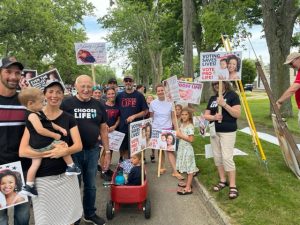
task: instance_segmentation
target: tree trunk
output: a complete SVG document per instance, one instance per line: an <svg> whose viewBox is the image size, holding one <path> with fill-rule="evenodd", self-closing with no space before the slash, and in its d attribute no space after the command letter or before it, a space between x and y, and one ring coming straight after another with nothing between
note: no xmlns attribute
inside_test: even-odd
<svg viewBox="0 0 300 225"><path fill-rule="evenodd" d="M297 5L295 0L283 1L283 0L276 4L275 1L261 0L262 5L263 17L263 25L264 29L269 52L270 56L270 86L272 90L275 100L279 98L282 94L290 85L290 78L289 73L288 66L284 65L283 64L287 55L289 54L290 50L294 24L296 19L299 14L299 8L295 7ZM281 110L283 116L293 116L291 101L289 100L284 103Z"/></svg>
<svg viewBox="0 0 300 225"><path fill-rule="evenodd" d="M193 77L193 41L192 37L193 15L193 4L192 0L182 0L183 14L183 33L184 53L184 76L187 77Z"/></svg>

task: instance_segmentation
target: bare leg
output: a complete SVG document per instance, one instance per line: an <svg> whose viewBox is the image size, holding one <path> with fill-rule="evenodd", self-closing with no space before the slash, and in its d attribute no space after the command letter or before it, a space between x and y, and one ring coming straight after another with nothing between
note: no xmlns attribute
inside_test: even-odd
<svg viewBox="0 0 300 225"><path fill-rule="evenodd" d="M236 171L235 170L233 171L228 171L229 183L229 187L236 187L235 179L236 177Z"/></svg>
<svg viewBox="0 0 300 225"><path fill-rule="evenodd" d="M162 175L166 170L165 165L165 151L162 151L161 164L161 168L160 171Z"/></svg>
<svg viewBox="0 0 300 225"><path fill-rule="evenodd" d="M225 182L226 181L226 177L224 167L222 166L217 166L218 174L219 174L219 178L221 182Z"/></svg>
<svg viewBox="0 0 300 225"><path fill-rule="evenodd" d="M71 155L66 155L68 156L64 156L63 158L66 164L69 165L74 163L72 158Z"/></svg>
<svg viewBox="0 0 300 225"><path fill-rule="evenodd" d="M189 192L192 188L193 173L191 173L187 175L187 180L185 190Z"/></svg>
<svg viewBox="0 0 300 225"><path fill-rule="evenodd" d="M36 173L40 166L42 159L43 158L33 158L32 161L32 163L29 169L27 174L27 178L26 182L34 182L35 180Z"/></svg>

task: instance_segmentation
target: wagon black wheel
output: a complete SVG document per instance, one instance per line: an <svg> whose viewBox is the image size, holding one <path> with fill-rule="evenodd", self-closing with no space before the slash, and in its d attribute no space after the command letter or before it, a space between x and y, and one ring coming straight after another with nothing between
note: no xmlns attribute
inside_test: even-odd
<svg viewBox="0 0 300 225"><path fill-rule="evenodd" d="M148 219L151 217L151 203L149 199L146 199L145 201L144 210L145 218Z"/></svg>
<svg viewBox="0 0 300 225"><path fill-rule="evenodd" d="M108 220L109 220L113 219L114 215L114 203L112 201L108 201L110 202L107 202L106 209L106 216Z"/></svg>

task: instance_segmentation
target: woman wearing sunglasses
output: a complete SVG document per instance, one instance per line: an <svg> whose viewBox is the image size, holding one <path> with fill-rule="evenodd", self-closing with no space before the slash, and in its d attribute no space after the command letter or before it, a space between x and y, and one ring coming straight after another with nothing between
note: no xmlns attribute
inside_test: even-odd
<svg viewBox="0 0 300 225"><path fill-rule="evenodd" d="M239 97L232 89L231 83L223 81L222 84L222 95L220 96L218 95L219 91L219 82L213 82L212 87L214 94L210 99L204 114L204 118L210 122L210 140L215 164L217 168L219 177L219 181L213 188L214 192L219 192L227 186L229 185L229 192L228 196L230 199L234 199L238 197L238 190L236 186L236 171L235 164L233 158L233 151L235 143L236 137L237 124L237 120L240 116L241 110ZM222 113L218 113L218 106L222 106ZM226 181L228 176L228 182Z"/></svg>

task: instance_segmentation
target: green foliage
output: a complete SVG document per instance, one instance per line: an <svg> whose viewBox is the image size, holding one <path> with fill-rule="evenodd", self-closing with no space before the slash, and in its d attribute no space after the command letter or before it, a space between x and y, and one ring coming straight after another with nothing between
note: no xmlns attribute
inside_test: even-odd
<svg viewBox="0 0 300 225"><path fill-rule="evenodd" d="M217 50L222 43L221 38L221 34L225 34L232 37L233 47L240 45L242 40L250 33L244 28L244 24L252 25L253 23L258 24L261 17L261 11L259 7L260 5L258 0L236 1L229 1L215 0L206 5L199 10L199 20L203 27L204 32L203 37L202 49L207 51L211 49Z"/></svg>
<svg viewBox="0 0 300 225"><path fill-rule="evenodd" d="M83 29L77 26L82 23L83 17L91 13L93 9L93 5L85 0L37 0L33 1L27 0L2 0L0 3L1 12L0 17L0 55L15 55L18 59L24 63L27 68L36 69L41 73L53 67L57 67L65 82L71 82L75 76L79 74L87 67L76 67L74 48L74 42L82 42L86 40L86 35Z"/></svg>
<svg viewBox="0 0 300 225"><path fill-rule="evenodd" d="M112 78L116 78L115 70L107 66L100 65L96 65L98 66L95 66L95 73L96 83L101 85L102 86L106 85L107 84L109 79Z"/></svg>
<svg viewBox="0 0 300 225"><path fill-rule="evenodd" d="M239 189L240 195L236 200L228 200L228 187L217 193L212 191L212 186L218 182L218 175L214 164L213 159L205 159L203 155L196 154L204 154L204 145L209 143L209 138L204 138L197 136L193 144L196 157L196 163L201 172L199 176L199 180L216 200L218 205L231 219L232 224L255 225L278 224L298 224L299 216L289 216L292 215L297 215L298 206L300 203L298 196L300 190L299 181L296 177L286 165L280 148L277 146L261 140L262 147L268 161L264 162L260 159L259 153L253 148L251 136L237 131L237 135L235 147L247 153L249 156L238 156L234 157L237 170L237 178L236 182ZM272 134L274 130L271 119L269 115L269 100L264 92L252 92L247 94L247 99L254 122L258 131ZM288 126L291 131L298 136L300 134L296 116L295 118L288 118ZM239 128L247 127L247 123L244 112L239 120ZM294 113L297 109L294 103ZM201 105L202 110L206 105Z"/></svg>
<svg viewBox="0 0 300 225"><path fill-rule="evenodd" d="M237 185L240 195L236 200L228 200L228 187L217 193L212 191L212 186L218 183L219 179L214 164L213 159L206 159L201 155L196 158L197 165L201 172L199 176L199 180L216 200L218 205L231 219L232 224L255 225L278 224L299 224L299 216L290 216L293 215L298 215L298 205L300 204L299 193L300 189L299 182L293 173L289 170L284 161L281 151L278 146L262 141L262 145L267 157L267 163L268 169L267 171L265 163L261 161L258 155L254 150L251 144L252 140L250 135L244 134L238 131L235 147L247 153L249 156L235 156L235 160L237 171ZM204 138L197 137L193 145L196 154L204 154L204 144L209 142L209 138Z"/></svg>
<svg viewBox="0 0 300 225"><path fill-rule="evenodd" d="M256 76L256 70L255 61L250 59L244 59L242 62L242 83L245 84L251 84L253 83Z"/></svg>

